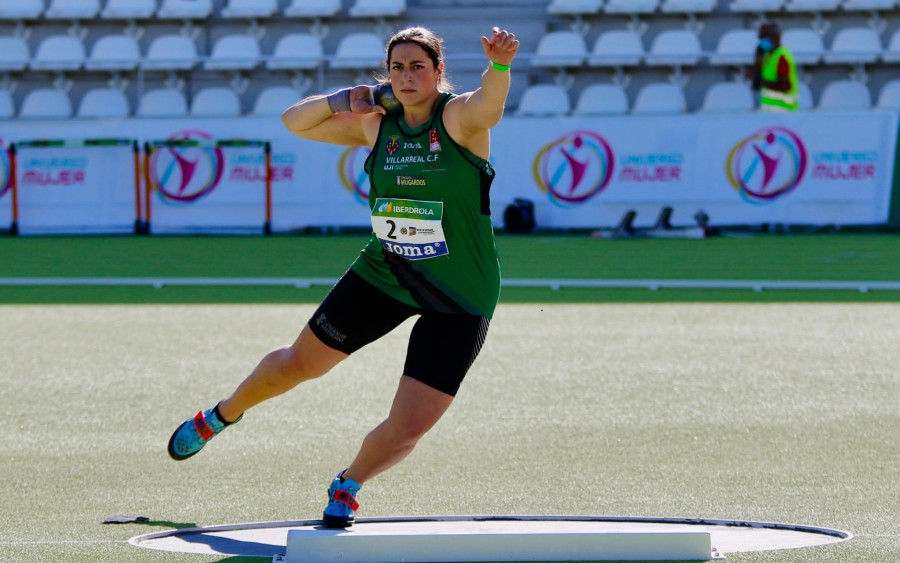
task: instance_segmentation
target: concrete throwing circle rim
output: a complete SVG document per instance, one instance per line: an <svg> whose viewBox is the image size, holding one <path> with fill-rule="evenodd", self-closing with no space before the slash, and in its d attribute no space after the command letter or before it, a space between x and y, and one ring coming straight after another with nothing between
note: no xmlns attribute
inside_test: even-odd
<svg viewBox="0 0 900 563"><path fill-rule="evenodd" d="M504 523L519 522L523 527L543 522L594 523L598 525L653 526L690 526L708 530L713 538L713 556L749 551L764 551L818 546L842 542L850 539L854 536L848 531L806 525L719 519L594 516L414 516L408 517L358 518L355 525L429 523L444 525L451 523ZM321 527L321 520L290 521L249 523L177 529L139 535L129 539L129 544L143 548L173 552L239 556L273 557L284 553L289 529ZM215 542L198 542L206 546L206 550L185 538L228 533L238 537L219 542L228 546L223 550L216 550L211 547ZM271 542L271 537L280 528L284 529L284 543L276 544ZM271 543L262 543L253 540L267 533Z"/></svg>

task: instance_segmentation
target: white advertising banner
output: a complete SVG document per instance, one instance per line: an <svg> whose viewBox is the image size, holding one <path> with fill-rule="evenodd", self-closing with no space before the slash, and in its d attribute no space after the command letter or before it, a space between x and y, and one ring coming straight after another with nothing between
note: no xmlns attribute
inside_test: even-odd
<svg viewBox="0 0 900 563"><path fill-rule="evenodd" d="M756 113L720 115L632 116L601 118L505 118L492 132L492 161L498 173L491 192L494 225L502 226L504 209L518 197L534 201L537 223L540 228L594 228L615 226L629 209L637 212L636 225L652 224L663 206L673 207L672 225L695 225L694 215L702 209L716 226L770 223L801 224L879 224L888 221L898 129L898 112L872 110L860 112L802 112L775 115ZM370 150L304 141L286 131L278 117L207 118L3 122L2 137L6 142L39 138L75 139L128 136L142 143L170 139L260 139L272 142L272 231L288 231L308 228L369 227L368 178L362 166ZM198 149L162 150L151 163L150 175L165 184L166 193L154 193L152 201L151 230L259 229L263 221L260 205L265 169L260 149L227 147L221 155ZM61 208L20 207L19 223L52 227L54 221L71 220ZM122 175L115 193L130 197L130 182ZM159 201L165 195L180 195L183 201ZM6 195L0 198L0 226L2 221ZM123 166L130 167L130 158L122 157ZM62 212L63 218L47 218Z"/></svg>
<svg viewBox="0 0 900 563"><path fill-rule="evenodd" d="M136 217L136 205L134 152L131 140L123 139L92 144L77 142L68 143L51 141L41 143L16 144L16 181L18 197L18 229L21 234L56 233L133 233Z"/></svg>

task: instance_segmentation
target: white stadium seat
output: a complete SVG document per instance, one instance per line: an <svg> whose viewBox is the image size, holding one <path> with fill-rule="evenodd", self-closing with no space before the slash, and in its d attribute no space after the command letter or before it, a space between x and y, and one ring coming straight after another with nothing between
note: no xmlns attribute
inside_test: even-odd
<svg viewBox="0 0 900 563"><path fill-rule="evenodd" d="M784 7L787 12L813 12L836 11L840 5L841 0L789 0Z"/></svg>
<svg viewBox="0 0 900 563"><path fill-rule="evenodd" d="M623 87L615 84L598 83L600 84L591 84L584 88L579 96L572 114L578 116L599 116L622 115L628 113L628 99Z"/></svg>
<svg viewBox="0 0 900 563"><path fill-rule="evenodd" d="M821 35L811 29L805 28L785 30L782 34L781 44L785 46L792 53L796 65L813 65L819 63L824 55L825 50Z"/></svg>
<svg viewBox="0 0 900 563"><path fill-rule="evenodd" d="M814 107L814 101L811 90L806 83L801 81L797 84L798 92L798 110L812 110Z"/></svg>
<svg viewBox="0 0 900 563"><path fill-rule="evenodd" d="M398 17L406 11L406 0L356 0L350 8L348 12L351 17L378 18L383 17Z"/></svg>
<svg viewBox="0 0 900 563"><path fill-rule="evenodd" d="M122 20L143 19L150 19L157 10L157 4L156 0L108 0L105 6L101 12L101 17L105 19L118 19Z"/></svg>
<svg viewBox="0 0 900 563"><path fill-rule="evenodd" d="M102 37L95 43L85 64L85 68L89 70L134 70L138 65L141 58L137 41L134 37L125 35L109 35Z"/></svg>
<svg viewBox="0 0 900 563"><path fill-rule="evenodd" d="M0 119L9 119L15 117L15 111L11 93L6 90L0 90Z"/></svg>
<svg viewBox="0 0 900 563"><path fill-rule="evenodd" d="M229 0L226 6L222 10L220 15L224 18L267 18L273 16L278 8L278 4L277 0Z"/></svg>
<svg viewBox="0 0 900 563"><path fill-rule="evenodd" d="M360 32L347 35L340 40L334 58L330 64L331 68L340 69L353 69L360 70L382 68L385 46L383 40L373 33Z"/></svg>
<svg viewBox="0 0 900 563"><path fill-rule="evenodd" d="M259 44L255 37L247 34L229 34L220 38L214 43L210 57L204 64L204 68L208 70L250 70L258 65L262 57Z"/></svg>
<svg viewBox="0 0 900 563"><path fill-rule="evenodd" d="M894 79L885 84L880 91L875 107L879 109L900 110L900 79Z"/></svg>
<svg viewBox="0 0 900 563"><path fill-rule="evenodd" d="M819 102L818 109L823 110L859 110L870 109L872 104L871 95L867 87L861 82L853 80L839 80L828 83L823 91Z"/></svg>
<svg viewBox="0 0 900 563"><path fill-rule="evenodd" d="M784 4L785 0L732 0L729 6L729 10L733 12L742 12L761 13L776 12L781 10Z"/></svg>
<svg viewBox="0 0 900 563"><path fill-rule="evenodd" d="M88 91L82 99L76 115L79 117L94 118L123 118L128 117L130 110L126 96L121 90L110 88L98 88Z"/></svg>
<svg viewBox="0 0 900 563"><path fill-rule="evenodd" d="M758 35L756 31L744 29L732 29L723 33L719 38L715 52L709 56L710 65L731 65L736 66L749 65L753 63L758 42Z"/></svg>
<svg viewBox="0 0 900 563"><path fill-rule="evenodd" d="M65 119L71 117L72 113L72 108L71 103L65 91L51 88L41 88L32 91L27 94L24 99L19 114L19 118L26 119Z"/></svg>
<svg viewBox="0 0 900 563"><path fill-rule="evenodd" d="M225 87L209 87L199 91L193 98L190 106L189 115L196 117L232 117L241 115L241 105L237 93L232 89Z"/></svg>
<svg viewBox="0 0 900 563"><path fill-rule="evenodd" d="M661 12L666 13L694 14L705 13L711 13L718 3L718 0L665 0L661 7Z"/></svg>
<svg viewBox="0 0 900 563"><path fill-rule="evenodd" d="M582 35L573 31L554 31L543 35L539 40L535 55L531 61L531 65L537 67L577 67L583 64L587 56L587 49Z"/></svg>
<svg viewBox="0 0 900 563"><path fill-rule="evenodd" d="M323 47L320 39L315 35L308 33L291 33L280 38L276 44L272 55L266 62L267 69L306 70L311 70L319 67L324 59Z"/></svg>
<svg viewBox="0 0 900 563"><path fill-rule="evenodd" d="M141 96L136 114L137 116L146 117L182 117L188 115L188 110L186 98L180 91L169 88L161 88L147 91Z"/></svg>
<svg viewBox="0 0 900 563"><path fill-rule="evenodd" d="M162 0L162 4L157 12L157 18L162 19L205 19L210 16L213 10L212 0Z"/></svg>
<svg viewBox="0 0 900 563"><path fill-rule="evenodd" d="M598 14L603 6L605 0L552 0L547 9L547 13L555 15L591 15Z"/></svg>
<svg viewBox="0 0 900 563"><path fill-rule="evenodd" d="M34 20L39 18L45 9L44 0L0 0L0 20Z"/></svg>
<svg viewBox="0 0 900 563"><path fill-rule="evenodd" d="M191 38L178 34L170 34L156 37L150 44L142 68L149 70L187 70L193 68L199 60L196 45Z"/></svg>
<svg viewBox="0 0 900 563"><path fill-rule="evenodd" d="M21 37L10 36L0 37L0 72L17 71L21 71L25 69L29 63L31 58L26 40Z"/></svg>
<svg viewBox="0 0 900 563"><path fill-rule="evenodd" d="M637 32L626 30L609 30L601 34L596 40L587 61L589 66L596 67L636 66L640 63L645 55L644 48L640 36Z"/></svg>
<svg viewBox="0 0 900 563"><path fill-rule="evenodd" d="M299 94L294 88L286 86L271 86L261 91L257 97L253 108L251 112L252 115L279 115L285 110L297 102L300 98Z"/></svg>
<svg viewBox="0 0 900 563"><path fill-rule="evenodd" d="M525 89L519 102L516 115L539 117L560 116L568 114L572 109L568 95L564 87L554 84L539 84L530 86Z"/></svg>
<svg viewBox="0 0 900 563"><path fill-rule="evenodd" d="M700 111L707 113L729 113L748 112L754 110L754 93L747 84L740 82L720 82L714 84L707 90Z"/></svg>
<svg viewBox="0 0 900 563"><path fill-rule="evenodd" d="M897 0L843 0L842 9L846 11L889 11L893 9L897 6Z"/></svg>
<svg viewBox="0 0 900 563"><path fill-rule="evenodd" d="M877 31L867 27L854 27L840 30L833 40L831 48L825 55L825 62L833 64L850 63L875 63L882 52L882 46Z"/></svg>
<svg viewBox="0 0 900 563"><path fill-rule="evenodd" d="M91 19L97 16L100 10L100 0L52 0L44 13L44 18L49 20L60 19L68 20Z"/></svg>
<svg viewBox="0 0 900 563"><path fill-rule="evenodd" d="M609 0L604 9L607 14L647 14L655 12L659 4L659 0Z"/></svg>
<svg viewBox="0 0 900 563"><path fill-rule="evenodd" d="M886 49L882 56L882 61L893 63L900 62L900 29L899 29L893 33L890 38Z"/></svg>
<svg viewBox="0 0 900 563"><path fill-rule="evenodd" d="M332 17L338 14L342 8L341 0L293 0L284 10L284 15L288 17L313 18Z"/></svg>
<svg viewBox="0 0 900 563"><path fill-rule="evenodd" d="M679 86L669 83L651 83L642 87L638 92L632 112L634 114L677 114L686 112L686 102L684 92Z"/></svg>
<svg viewBox="0 0 900 563"><path fill-rule="evenodd" d="M645 59L646 64L653 66L668 65L697 65L702 54L702 49L697 35L692 31L675 29L662 31L654 38L649 51Z"/></svg>
<svg viewBox="0 0 900 563"><path fill-rule="evenodd" d="M43 39L40 43L30 66L34 70L64 71L71 70L77 70L81 68L85 59L85 49L80 39L69 35L52 35Z"/></svg>

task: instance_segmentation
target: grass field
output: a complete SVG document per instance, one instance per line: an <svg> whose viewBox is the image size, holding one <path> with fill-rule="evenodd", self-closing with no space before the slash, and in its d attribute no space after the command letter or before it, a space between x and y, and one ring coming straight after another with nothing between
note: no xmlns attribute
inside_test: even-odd
<svg viewBox="0 0 900 563"><path fill-rule="evenodd" d="M900 296L895 292L616 290L595 291L505 290L487 342L451 410L404 463L365 485L360 516L475 514L610 515L758 520L823 526L852 531L855 539L828 547L728 555L728 561L786 563L815 561L876 563L900 561L900 377ZM361 439L386 413L402 364L409 324L352 357L327 376L258 407L196 458L176 464L165 453L166 441L177 423L231 390L267 350L291 340L313 310L316 291L279 288L54 288L1 286L0 469L0 561L202 562L218 559L141 550L126 543L134 535L185 526L315 518L321 513L329 480L355 452ZM682 241L601 241L578 237L500 237L505 273L512 277L865 280L900 281L900 249L893 235L845 234ZM0 238L0 277L218 276L338 276L362 243L362 236L335 237L209 238ZM100 525L111 514L148 516L150 525Z"/></svg>

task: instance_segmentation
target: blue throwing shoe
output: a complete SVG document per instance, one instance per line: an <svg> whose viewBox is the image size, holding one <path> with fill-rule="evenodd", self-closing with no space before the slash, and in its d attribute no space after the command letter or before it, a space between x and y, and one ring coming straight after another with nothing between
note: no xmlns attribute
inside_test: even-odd
<svg viewBox="0 0 900 563"><path fill-rule="evenodd" d="M217 408L213 407L205 411L201 411L192 419L186 421L178 427L171 437L168 446L168 453L175 460L184 460L194 455L202 449L206 443L229 426L241 420L243 413L238 419L231 423L225 423L219 416Z"/></svg>
<svg viewBox="0 0 900 563"><path fill-rule="evenodd" d="M360 507L355 497L361 487L359 483L351 479L342 477L343 471L336 476L328 490L329 502L323 513L323 522L326 527L335 528L346 528L353 524L355 517L355 511Z"/></svg>

